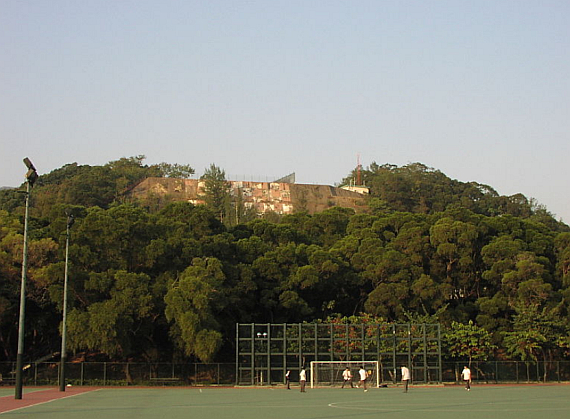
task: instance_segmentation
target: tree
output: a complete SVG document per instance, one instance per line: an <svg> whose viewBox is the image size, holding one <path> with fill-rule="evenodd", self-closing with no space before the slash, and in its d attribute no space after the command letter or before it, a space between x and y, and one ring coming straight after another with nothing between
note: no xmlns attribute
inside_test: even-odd
<svg viewBox="0 0 570 419"><path fill-rule="evenodd" d="M478 252L477 243L479 233L475 225L454 219L450 217L444 217L437 221L430 229L430 240L435 249L434 261L443 263L443 268L441 273L445 276L445 281L453 287L452 299L463 299L475 293L477 282L475 259Z"/></svg>
<svg viewBox="0 0 570 419"><path fill-rule="evenodd" d="M174 163L176 164L171 164L164 162L157 164L157 168L158 168L162 177L176 178L185 179L190 178L196 171L189 165L185 165Z"/></svg>
<svg viewBox="0 0 570 419"><path fill-rule="evenodd" d="M21 270L19 265L21 262L21 254L20 250L24 239L20 233L23 228L17 218L9 215L8 212L0 210L0 350L0 360L9 360L14 358L17 335L17 331L14 327L18 320L19 294L21 274Z"/></svg>
<svg viewBox="0 0 570 419"><path fill-rule="evenodd" d="M224 218L226 215L229 204L230 191L230 187L229 183L226 179L225 171L213 164L211 164L209 168L205 170L204 174L201 178L204 182L204 197L207 205L211 207L214 212L218 215L221 222L224 222Z"/></svg>
<svg viewBox="0 0 570 419"><path fill-rule="evenodd" d="M124 359L134 353L138 353L150 350L147 337L152 329L154 305L150 278L144 274L129 273L123 270L95 274L91 274L85 289L98 293L102 296L95 302L85 308L77 307L73 308L68 317L68 326L69 348L73 350L82 350L86 349L103 352L113 358Z"/></svg>
<svg viewBox="0 0 570 419"><path fill-rule="evenodd" d="M501 287L503 276L507 273L515 269L516 260L518 256L525 248L525 244L523 240L519 239L514 239L508 235L502 235L492 238L490 242L481 249L481 256L486 268L482 274L482 277L484 281L483 285L488 289L490 296L499 291Z"/></svg>
<svg viewBox="0 0 570 419"><path fill-rule="evenodd" d="M196 258L192 263L181 275L179 280L173 284L165 296L166 308L165 314L173 326L171 334L177 344L184 352L188 356L194 355L204 362L210 362L221 346L223 337L220 331L219 314L227 305L227 299L224 284L226 278L220 260L213 258Z"/></svg>
<svg viewBox="0 0 570 419"><path fill-rule="evenodd" d="M488 331L476 325L470 320L466 325L458 322L452 322L451 327L444 332L442 338L442 343L450 357L457 359L467 358L470 367L473 360L486 360L493 352L497 348L492 343L491 336Z"/></svg>
<svg viewBox="0 0 570 419"><path fill-rule="evenodd" d="M354 210L346 208L334 207L322 212L306 218L302 226L302 230L312 243L318 244L328 248L345 235L350 216L354 214Z"/></svg>
<svg viewBox="0 0 570 419"><path fill-rule="evenodd" d="M562 279L562 282L565 287L570 287L570 233L565 232L559 234L555 239L554 243L556 248L557 256L557 269L559 277Z"/></svg>
<svg viewBox="0 0 570 419"><path fill-rule="evenodd" d="M296 249L297 270L293 270L281 288L294 290L308 303L308 309L304 311L306 315L310 313L322 319L334 312L349 313L357 309L358 299L352 291L357 284L359 279L347 263L322 247L314 245L299 244Z"/></svg>
<svg viewBox="0 0 570 419"><path fill-rule="evenodd" d="M516 306L516 312L513 323L513 330L504 332L504 345L509 355L516 357L527 363L537 361L540 356L545 363L544 376L544 380L546 380L547 372L546 364L553 359L554 355L559 355L566 350L566 344L565 340L560 338L568 335L569 330L566 322L561 316L557 307L540 307L537 305L528 305L524 303Z"/></svg>
<svg viewBox="0 0 570 419"><path fill-rule="evenodd" d="M125 192L133 185L150 176L159 176L161 172L154 166L149 167L143 164L145 156L140 156L125 158L110 162L103 166L91 166L74 163L66 165L47 174L39 177L34 189L34 214L43 217L47 217L52 206L60 204L77 205L88 207L97 206L104 208L109 208L112 202L125 202Z"/></svg>
<svg viewBox="0 0 570 419"><path fill-rule="evenodd" d="M511 306L523 305L530 306L541 306L549 300L552 294L552 285L546 281L548 274L544 266L539 260L534 253L528 252L518 254L515 263L514 269L504 274L502 280L502 289L509 299Z"/></svg>
<svg viewBox="0 0 570 419"><path fill-rule="evenodd" d="M157 237L159 231L153 219L141 208L129 205L119 205L107 210L95 207L89 209L85 218L73 229L76 236L74 243L81 247L79 259L86 269L101 272L110 269L122 269L130 272L143 271L147 263L146 256L144 250L153 239Z"/></svg>
<svg viewBox="0 0 570 419"><path fill-rule="evenodd" d="M29 229L27 282L26 291L26 323L25 334L26 354L33 356L43 352L47 348L52 348L54 339L57 335L57 321L53 315L53 307L50 300L49 288L51 279L46 274L46 268L57 260L58 244L51 238L39 236L36 226L37 220L30 219L31 228ZM17 334L18 312L20 304L20 289L21 283L23 240L21 232L23 227L17 217L10 216L6 211L0 211L0 359L11 360L15 355Z"/></svg>
<svg viewBox="0 0 570 419"><path fill-rule="evenodd" d="M504 342L507 352L511 357L518 358L526 364L527 370L527 377L529 377L529 367L530 363L536 361L543 345L546 341L545 337L537 330L529 329L531 330L520 330L509 332L505 332Z"/></svg>

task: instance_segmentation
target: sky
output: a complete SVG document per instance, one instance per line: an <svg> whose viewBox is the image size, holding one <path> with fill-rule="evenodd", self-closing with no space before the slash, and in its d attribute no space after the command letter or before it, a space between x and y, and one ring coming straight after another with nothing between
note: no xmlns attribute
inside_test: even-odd
<svg viewBox="0 0 570 419"><path fill-rule="evenodd" d="M223 169L231 180L271 181L295 171L297 183L337 185L359 162L366 168L370 163L404 165L417 161L442 172L453 179L490 185L501 195L523 194L544 206L558 218L570 224L570 2L566 0L350 0L246 0L0 0L0 186L19 186L27 170L21 159L29 157L41 175L71 163L99 165L125 157L144 155L146 164L165 162L191 165L199 177L212 163Z"/></svg>

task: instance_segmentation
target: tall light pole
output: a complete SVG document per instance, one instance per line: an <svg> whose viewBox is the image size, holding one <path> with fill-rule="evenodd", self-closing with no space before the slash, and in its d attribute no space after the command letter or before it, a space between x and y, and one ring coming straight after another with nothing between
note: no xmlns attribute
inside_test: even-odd
<svg viewBox="0 0 570 419"><path fill-rule="evenodd" d="M66 323L67 313L68 279L68 267L69 251L70 229L74 222L74 216L68 213L66 235L65 265L64 274L64 286L63 307L62 342L60 366L60 391L65 391L65 372L66 350L66 341L67 327Z"/></svg>
<svg viewBox="0 0 570 419"><path fill-rule="evenodd" d="M17 357L16 374L15 399L22 399L22 382L23 360L24 338L25 304L25 294L27 273L28 230L29 204L30 196L33 185L38 177L36 169L27 156L23 161L28 169L26 176L26 185L27 183L24 226L23 260L22 265L21 294L20 299L19 328L18 333L18 344Z"/></svg>

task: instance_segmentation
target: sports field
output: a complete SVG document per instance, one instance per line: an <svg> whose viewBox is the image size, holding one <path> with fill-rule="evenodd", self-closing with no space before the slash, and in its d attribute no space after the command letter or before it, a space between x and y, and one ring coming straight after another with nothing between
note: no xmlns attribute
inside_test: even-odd
<svg viewBox="0 0 570 419"><path fill-rule="evenodd" d="M1 388L0 395L0 418L69 419L73 418L92 419L162 418L166 419L197 418L229 419L250 418L288 419L365 418L369 417L422 419L475 418L479 419L494 418L508 419L565 418L570 418L570 385L531 385L505 386L476 386L469 393L460 387L416 387L405 393L399 388L374 388L365 393L360 389L342 389L338 388L308 389L306 393L300 393L296 387L290 391L280 388L96 388L85 389L74 388L62 393L54 389L25 389L23 400L13 402L13 389ZM38 398L38 404L24 407L25 402L29 403L34 398ZM9 405L12 410L2 412L2 405ZM66 395L62 398L53 399L50 394L56 396Z"/></svg>

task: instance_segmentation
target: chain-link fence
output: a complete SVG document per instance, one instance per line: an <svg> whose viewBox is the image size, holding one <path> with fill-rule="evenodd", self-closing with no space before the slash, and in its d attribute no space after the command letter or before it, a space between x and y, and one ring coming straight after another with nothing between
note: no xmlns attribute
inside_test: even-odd
<svg viewBox="0 0 570 419"><path fill-rule="evenodd" d="M235 370L235 363L215 363L209 364L191 363L187 364L165 363L126 363L104 362L65 363L66 383L76 385L118 386L141 385L232 385L236 383ZM60 364L56 362L43 362L25 365L23 375L23 381L25 385L57 385L59 381L59 372ZM5 384L12 383L17 363L5 362L0 364L0 374Z"/></svg>
<svg viewBox="0 0 570 419"><path fill-rule="evenodd" d="M66 383L74 385L121 386L136 385L190 385L194 386L219 385L236 385L236 363L214 363L210 364L192 363L185 364L169 363L126 363L104 362L81 362L79 363L66 363ZM526 383L549 382L570 382L570 361L560 361L528 363L517 361L488 361L471 363L472 378L475 383ZM59 378L59 362L42 362L26 365L23 374L24 385L57 385ZM460 374L466 362L443 362L442 367L442 382L447 383L461 382ZM2 362L0 366L0 385L13 385L16 366L16 362Z"/></svg>
<svg viewBox="0 0 570 419"><path fill-rule="evenodd" d="M570 381L570 361L530 362L527 363L518 361L488 361L486 362L472 362L470 367L472 374L472 379L474 382L489 383L516 383L549 382L566 382ZM444 362L442 366L442 374L443 382L457 382L461 381L460 375L464 366L469 365L464 361L460 362L448 363Z"/></svg>

